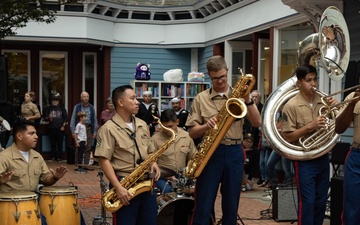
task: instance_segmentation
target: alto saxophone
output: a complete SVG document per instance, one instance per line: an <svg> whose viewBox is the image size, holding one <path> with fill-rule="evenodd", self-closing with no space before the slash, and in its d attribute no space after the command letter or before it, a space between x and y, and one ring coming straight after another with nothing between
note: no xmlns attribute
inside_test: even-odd
<svg viewBox="0 0 360 225"><path fill-rule="evenodd" d="M186 176L193 179L199 176L210 158L214 152L217 148L221 141L236 118L242 118L246 115L247 111L246 105L239 99L249 94L255 83L255 79L253 75L249 74L243 75L242 71L239 69L241 75L234 87L232 92L225 104L222 107L216 118L218 122L215 124L214 128L207 130L203 137L202 141L197 147L197 151L194 157L189 161L185 170Z"/></svg>
<svg viewBox="0 0 360 225"><path fill-rule="evenodd" d="M160 126L164 129L172 133L172 137L157 151L153 153L145 160L139 165L134 169L134 171L122 179L120 180L120 184L131 193L133 194L132 198L141 193L152 190L153 184L153 179L148 180L137 183L138 180L148 171L150 166L155 162L156 162L159 156L175 141L176 135L173 130L162 125L163 124L159 121ZM121 208L123 205L118 198L116 194L115 188L113 188L108 191L102 194L102 205L107 211L114 212ZM158 120L160 119L154 116L152 116Z"/></svg>

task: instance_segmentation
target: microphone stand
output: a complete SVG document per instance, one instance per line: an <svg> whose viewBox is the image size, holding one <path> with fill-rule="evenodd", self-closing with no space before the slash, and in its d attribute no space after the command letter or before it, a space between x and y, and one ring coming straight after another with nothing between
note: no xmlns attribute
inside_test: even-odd
<svg viewBox="0 0 360 225"><path fill-rule="evenodd" d="M101 205L101 221L99 224L98 222L96 223L94 219L93 224L94 225L110 225L109 221L108 223L107 220L106 211L102 204ZM100 177L100 182L101 194L105 192L107 188L107 183L104 181L103 177L104 175L102 171L99 171L97 176ZM98 219L98 218L99 217L95 218Z"/></svg>

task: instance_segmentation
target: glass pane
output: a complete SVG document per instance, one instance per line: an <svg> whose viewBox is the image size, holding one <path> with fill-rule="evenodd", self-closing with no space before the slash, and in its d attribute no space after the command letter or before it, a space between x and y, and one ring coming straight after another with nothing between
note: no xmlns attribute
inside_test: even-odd
<svg viewBox="0 0 360 225"><path fill-rule="evenodd" d="M239 79L240 75L238 67L239 69L240 67L245 75L244 62L244 52L242 51L239 52L233 52L232 55L232 64L231 73L232 75L231 80L232 78L231 86L234 86L238 79Z"/></svg>
<svg viewBox="0 0 360 225"><path fill-rule="evenodd" d="M50 105L50 98L52 94L59 93L64 99L65 93L65 87L66 57L66 53L57 53L53 52L51 53L47 52L41 54L41 73L42 103L42 110L46 108L46 107Z"/></svg>
<svg viewBox="0 0 360 225"><path fill-rule="evenodd" d="M86 54L84 55L85 63L85 86L85 92L86 90L89 94L90 99L89 100L93 105L94 103L94 99L95 95L94 90L94 86L95 68L94 69L95 61L95 56L92 54Z"/></svg>
<svg viewBox="0 0 360 225"><path fill-rule="evenodd" d="M297 51L300 43L309 35L313 33L312 26L309 26L308 27L306 23L298 25L282 29L281 34L281 55L279 83L283 82L291 77L297 65Z"/></svg>
<svg viewBox="0 0 360 225"><path fill-rule="evenodd" d="M8 79L9 81L9 85L8 92L9 100L14 106L17 113L21 112L20 111L20 107L23 101L24 94L28 91L29 75L29 64L30 56L29 52L12 52L4 52L8 59L8 67L9 75Z"/></svg>
<svg viewBox="0 0 360 225"><path fill-rule="evenodd" d="M271 92L270 87L270 41L268 40L264 40L260 39L259 44L260 44L259 53L260 60L259 67L259 79L260 91L262 95L262 100L264 100L265 101Z"/></svg>

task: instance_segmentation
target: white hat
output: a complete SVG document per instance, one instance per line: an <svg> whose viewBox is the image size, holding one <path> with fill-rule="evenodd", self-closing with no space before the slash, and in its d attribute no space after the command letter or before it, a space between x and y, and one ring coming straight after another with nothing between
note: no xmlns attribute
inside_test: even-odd
<svg viewBox="0 0 360 225"><path fill-rule="evenodd" d="M144 90L143 95L152 95L152 92L150 91L145 91Z"/></svg>
<svg viewBox="0 0 360 225"><path fill-rule="evenodd" d="M180 99L176 97L174 98L169 102L173 103L177 103L180 102Z"/></svg>

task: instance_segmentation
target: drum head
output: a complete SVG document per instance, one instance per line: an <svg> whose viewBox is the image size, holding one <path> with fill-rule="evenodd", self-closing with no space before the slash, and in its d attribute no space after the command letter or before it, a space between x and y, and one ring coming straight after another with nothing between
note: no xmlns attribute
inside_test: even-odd
<svg viewBox="0 0 360 225"><path fill-rule="evenodd" d="M192 198L184 197L180 197L174 196L173 198L162 205L158 211L157 224L160 225L189 225L193 211L194 205L194 201Z"/></svg>
<svg viewBox="0 0 360 225"><path fill-rule="evenodd" d="M37 199L37 195L33 192L28 192L22 191L24 192L17 191L15 192L8 192L0 193L0 201L13 201L15 199L21 199L26 200Z"/></svg>
<svg viewBox="0 0 360 225"><path fill-rule="evenodd" d="M77 192L77 187L73 186L44 186L39 190L40 194L44 194L59 195L67 195L76 194Z"/></svg>
<svg viewBox="0 0 360 225"><path fill-rule="evenodd" d="M7 122L9 121L3 120L2 123L6 130L10 131L11 128L9 123Z"/></svg>

